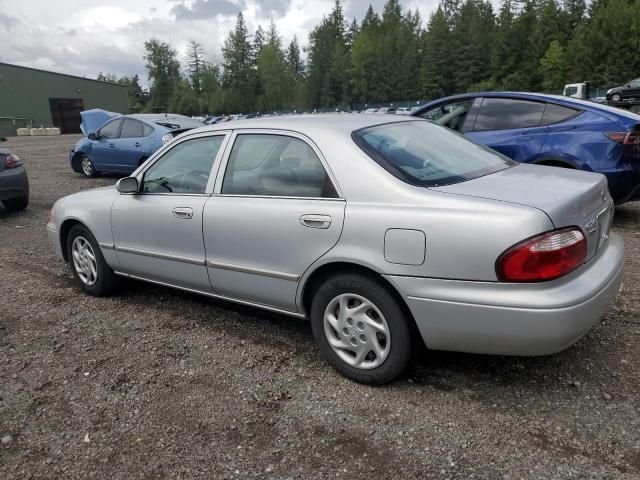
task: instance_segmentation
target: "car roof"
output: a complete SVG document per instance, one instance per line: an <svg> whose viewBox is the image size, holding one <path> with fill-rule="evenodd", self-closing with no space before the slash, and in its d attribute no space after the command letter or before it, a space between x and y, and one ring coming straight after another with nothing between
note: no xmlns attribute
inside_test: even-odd
<svg viewBox="0 0 640 480"><path fill-rule="evenodd" d="M317 114L282 116L239 120L227 123L217 124L200 128L189 133L222 130L257 129L268 129L293 131L311 136L318 131L332 131L337 133L351 132L364 128L378 125L411 121L417 121L412 117L406 117L381 114L346 114Z"/></svg>
<svg viewBox="0 0 640 480"><path fill-rule="evenodd" d="M491 91L487 92L479 92L469 93L445 97L432 101L422 106L416 113L421 112L431 106L439 104L443 102L461 100L469 98L482 97L486 97L493 98L497 97L529 100L548 101L569 107L574 107L600 114L613 121L622 121L626 123L632 122L636 123L640 121L640 115L635 114L625 110L585 100L558 95L540 93L522 92L504 92Z"/></svg>

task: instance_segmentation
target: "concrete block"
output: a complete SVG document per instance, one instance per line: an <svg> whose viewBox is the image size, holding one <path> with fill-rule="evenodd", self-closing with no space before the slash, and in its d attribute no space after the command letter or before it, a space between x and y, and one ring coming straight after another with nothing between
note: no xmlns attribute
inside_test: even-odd
<svg viewBox="0 0 640 480"><path fill-rule="evenodd" d="M18 128L17 131L17 135L20 136L29 136L30 134L30 129L28 128Z"/></svg>
<svg viewBox="0 0 640 480"><path fill-rule="evenodd" d="M46 129L44 128L31 128L30 132L31 136L45 136L46 134Z"/></svg>
<svg viewBox="0 0 640 480"><path fill-rule="evenodd" d="M60 135L61 133L59 128L55 127L51 128L46 128L46 135L49 136L56 135Z"/></svg>

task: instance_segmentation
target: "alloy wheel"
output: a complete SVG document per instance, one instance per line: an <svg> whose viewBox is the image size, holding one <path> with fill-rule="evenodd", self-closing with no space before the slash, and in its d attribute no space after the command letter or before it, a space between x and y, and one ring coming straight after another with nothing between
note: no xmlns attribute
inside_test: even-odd
<svg viewBox="0 0 640 480"><path fill-rule="evenodd" d="M83 156L81 162L81 166L83 173L87 176L92 176L94 172L93 166L90 159L86 156Z"/></svg>
<svg viewBox="0 0 640 480"><path fill-rule="evenodd" d="M96 257L91 245L87 239L81 236L77 236L73 241L72 246L72 254L74 267L80 279L85 285L90 286L94 285L98 278Z"/></svg>
<svg viewBox="0 0 640 480"><path fill-rule="evenodd" d="M344 362L353 367L361 369L372 369L381 365L389 355L391 344L390 329L381 311L369 300L359 295L347 293L336 296L328 303L324 315L324 331L327 340L332 349Z"/></svg>

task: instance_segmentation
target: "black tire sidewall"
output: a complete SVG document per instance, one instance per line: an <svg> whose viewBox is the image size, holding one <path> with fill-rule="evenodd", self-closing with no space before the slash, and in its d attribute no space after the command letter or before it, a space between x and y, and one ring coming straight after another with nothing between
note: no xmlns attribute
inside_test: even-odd
<svg viewBox="0 0 640 480"><path fill-rule="evenodd" d="M406 368L411 356L412 345L409 321L398 302L388 289L377 281L364 275L354 274L341 274L325 281L316 291L313 299L310 313L312 330L315 340L326 360L341 374L358 382L373 385L388 383L401 374ZM325 336L324 327L324 313L329 302L337 296L346 293L350 293L362 296L373 303L383 314L390 330L391 348L388 356L381 366L368 370L354 368L343 361L333 350Z"/></svg>
<svg viewBox="0 0 640 480"><path fill-rule="evenodd" d="M8 212L17 212L26 209L29 203L29 199L28 195L23 197L19 197L1 201Z"/></svg>
<svg viewBox="0 0 640 480"><path fill-rule="evenodd" d="M67 255L74 277L83 290L94 296L104 296L110 294L114 286L114 279L115 275L104 259L104 258L97 242L86 226L78 224L72 227L67 237L66 247L67 251ZM80 279L75 267L73 260L72 249L73 241L79 236L85 238L90 244L96 257L97 273L97 281L92 285L87 285Z"/></svg>

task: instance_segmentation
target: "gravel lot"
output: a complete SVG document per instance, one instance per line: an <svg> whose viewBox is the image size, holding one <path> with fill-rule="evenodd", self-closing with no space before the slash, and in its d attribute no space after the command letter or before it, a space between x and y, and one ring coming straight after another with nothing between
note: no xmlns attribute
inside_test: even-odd
<svg viewBox="0 0 640 480"><path fill-rule="evenodd" d="M628 255L623 291L600 323L575 346L562 353L545 358L515 358L426 351L404 379L377 389L356 384L339 376L320 359L307 322L146 284L129 281L119 295L106 299L89 297L73 284L70 268L57 258L47 244L45 227L50 207L57 198L79 190L115 183L116 177L86 179L72 172L65 156L77 136L12 138L5 144L19 154L27 166L31 184L31 204L25 212L12 215L0 210L0 478L340 478L625 479L640 478L640 290L639 281L640 204L617 208L615 230L624 237Z"/></svg>

